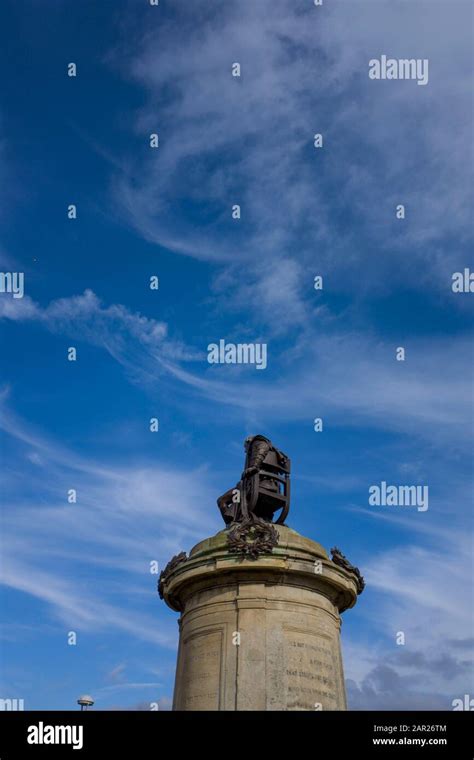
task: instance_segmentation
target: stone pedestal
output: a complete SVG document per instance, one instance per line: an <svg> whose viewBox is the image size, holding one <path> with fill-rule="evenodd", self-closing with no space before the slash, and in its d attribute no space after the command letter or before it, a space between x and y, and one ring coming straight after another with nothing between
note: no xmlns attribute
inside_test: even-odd
<svg viewBox="0 0 474 760"><path fill-rule="evenodd" d="M255 560L230 553L227 529L195 545L187 559L183 557L165 572L162 583L162 595L168 605L180 613L180 635L173 710L347 710L340 645L340 612L356 604L357 588L354 575L331 561L322 546L286 527L274 525L279 534L279 543L270 553L261 555Z"/></svg>

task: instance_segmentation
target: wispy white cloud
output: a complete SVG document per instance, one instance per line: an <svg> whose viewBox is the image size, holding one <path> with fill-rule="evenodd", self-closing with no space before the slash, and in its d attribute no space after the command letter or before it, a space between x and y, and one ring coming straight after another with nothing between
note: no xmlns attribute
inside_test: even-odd
<svg viewBox="0 0 474 760"><path fill-rule="evenodd" d="M364 608L364 625L367 629L367 636L348 640L344 647L351 709L388 709L452 709L451 700L469 691L474 673L474 614L471 605L465 603L471 594L472 541L469 534L459 528L448 527L445 521L436 527L431 522L423 543L414 541L413 528L407 535L407 540L388 550L376 552L364 565L364 575L370 595L368 602L362 596L359 602ZM405 636L404 644L396 644L401 633ZM414 522L405 520L407 531Z"/></svg>
<svg viewBox="0 0 474 760"><path fill-rule="evenodd" d="M160 359L189 361L200 357L199 353L186 348L182 342L172 340L168 338L168 329L166 323L146 317L137 312L133 312L121 304L104 306L94 292L88 289L81 295L53 300L44 308L27 296L21 299L16 299L6 296L0 299L0 317L12 321L36 321L53 333L64 335L103 348L126 369L130 376L143 382L160 373Z"/></svg>
<svg viewBox="0 0 474 760"><path fill-rule="evenodd" d="M317 338L301 350L302 360L281 368L281 356L273 354L271 344L268 352L270 368L274 358L281 377L268 379L264 385L244 379L236 373L233 380L221 367L201 377L177 365L166 364L169 371L178 379L218 402L258 411L260 419L266 419L277 407L280 419L310 419L314 416L331 415L336 425L368 424L384 429L408 432L442 442L448 438L456 439L461 446L471 436L471 421L465 410L470 408L472 389L472 368L467 338L430 342L412 339L407 347L407 359L405 363L395 361L395 346L356 335L333 334L329 337Z"/></svg>
<svg viewBox="0 0 474 760"><path fill-rule="evenodd" d="M470 49L468 10L463 6L412 4L385 2L336 2L323 9L284 0L215 4L205 16L187 3L177 4L178 17L155 31L148 29L131 45L117 49L110 59L147 93L147 103L139 110L134 129L145 142L150 132L160 132L160 149L129 170L116 175L113 185L114 197L140 235L173 251L232 266L239 261L256 303L271 325L279 287L267 269L290 269L275 320L283 327L300 321L301 288L292 286L297 269L336 272L333 289L353 289L353 277L363 275L364 287L390 288L401 281L415 288L438 287L448 293L447 276L466 259L461 246L470 229L470 184L466 151L469 144L470 120L465 107L469 95ZM367 77L368 60L381 52L400 57L430 57L430 83L420 88L413 82L372 82ZM181 211L183 198L200 214L199 227ZM397 203L405 203L408 217L402 225L394 218ZM312 148L313 133L323 132L326 146L319 152ZM242 222L231 222L231 204L242 204ZM231 77L231 63L241 63L241 79ZM234 291L245 290L241 276L234 272ZM452 234L458 245L446 243ZM222 303L230 305L225 289ZM178 37L181 56L175 57Z"/></svg>
<svg viewBox="0 0 474 760"><path fill-rule="evenodd" d="M413 338L404 342L406 362L398 362L395 358L396 343L389 344L372 336L359 333L344 333L329 320L325 320L326 330L321 336L304 330L295 342L282 348L270 340L268 351L269 372L264 385L249 375L248 367L234 366L210 367L206 361L206 346L189 347L168 337L166 325L130 311L122 305L103 306L90 290L83 295L54 301L44 309L29 299L0 299L0 317L18 321L37 320L53 333L62 334L100 346L114 357L124 367L131 378L150 388L160 375L180 382L183 388L220 404L256 412L263 421L278 408L281 419L310 419L314 416L332 415L336 424L350 425L363 423L390 430L400 430L439 441L456 439L460 446L471 434L471 422L468 413L472 398L473 365L469 338L463 335L447 339L429 339ZM192 372L186 365L191 359L195 368Z"/></svg>
<svg viewBox="0 0 474 760"><path fill-rule="evenodd" d="M170 620L162 619L157 628L160 606L156 597L156 611L150 612L150 602L156 592L157 576L150 573L150 561L157 560L161 568L175 552L188 548L201 538L203 527L211 533L216 530L218 521L202 509L211 500L203 470L180 472L170 467L104 467L75 455L58 444L52 446L33 433L25 434L20 420L5 425L19 452L25 444L39 454L45 464L40 468L33 464L28 479L28 493L24 495L14 475L3 474L4 500L2 542L2 583L6 586L34 597L46 606L53 618L60 621L67 630L90 632L104 630L127 633L139 639L171 648L176 646L176 631ZM72 486L77 490L77 504L68 503L67 492ZM136 585L149 595L132 593ZM96 571L100 571L101 583L94 583Z"/></svg>

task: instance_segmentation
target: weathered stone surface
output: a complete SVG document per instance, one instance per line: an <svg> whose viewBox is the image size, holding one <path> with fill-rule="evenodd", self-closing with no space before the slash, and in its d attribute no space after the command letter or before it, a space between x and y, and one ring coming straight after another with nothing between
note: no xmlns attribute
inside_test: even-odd
<svg viewBox="0 0 474 760"><path fill-rule="evenodd" d="M162 592L167 605L180 612L180 638L173 710L345 710L346 705L340 644L340 612L354 605L357 598L357 585L354 575L333 563L322 546L284 526L275 526L279 533L279 544L271 553L254 560L241 558L229 552L226 529L198 544L191 551L188 559L179 563L163 582Z"/></svg>

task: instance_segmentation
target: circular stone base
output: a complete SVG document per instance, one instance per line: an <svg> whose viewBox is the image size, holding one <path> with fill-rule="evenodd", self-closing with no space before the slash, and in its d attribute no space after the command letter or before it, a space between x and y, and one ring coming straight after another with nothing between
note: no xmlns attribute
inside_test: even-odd
<svg viewBox="0 0 474 760"><path fill-rule="evenodd" d="M229 549L229 528L200 542L165 575L162 588L163 598L171 608L180 612L180 638L173 710L345 710L346 704L340 644L340 612L354 605L357 598L356 582L353 575L331 561L321 545L284 526L273 525L278 532L278 544L271 552L252 559L235 554Z"/></svg>

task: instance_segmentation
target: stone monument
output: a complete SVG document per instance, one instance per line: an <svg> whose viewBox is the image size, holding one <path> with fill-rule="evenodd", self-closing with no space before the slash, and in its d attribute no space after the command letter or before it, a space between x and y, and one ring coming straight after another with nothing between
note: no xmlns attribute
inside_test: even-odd
<svg viewBox="0 0 474 760"><path fill-rule="evenodd" d="M365 584L361 574L337 548L331 549L331 559L320 544L299 534L284 524L290 505L290 460L265 437L258 435L245 440L246 462L240 481L216 501L227 528L195 545L188 557L184 551L172 559L160 575L158 591L169 607L180 613L179 625L180 633L173 710L241 711L246 710L347 710L340 643L341 613L354 605Z"/></svg>

